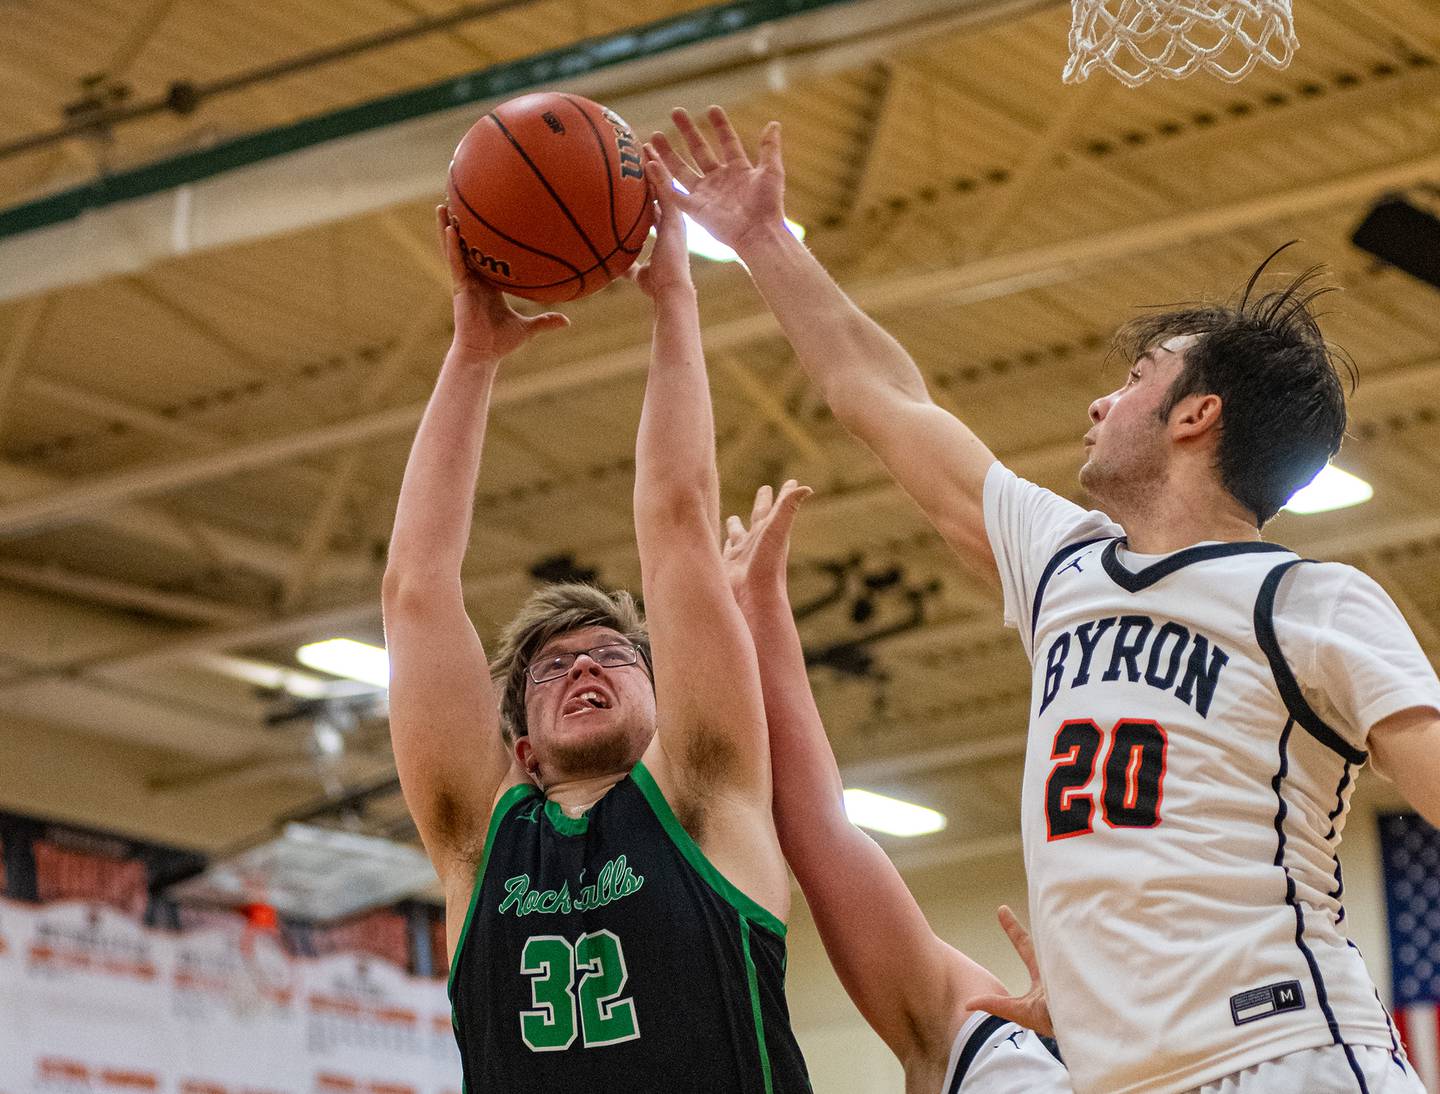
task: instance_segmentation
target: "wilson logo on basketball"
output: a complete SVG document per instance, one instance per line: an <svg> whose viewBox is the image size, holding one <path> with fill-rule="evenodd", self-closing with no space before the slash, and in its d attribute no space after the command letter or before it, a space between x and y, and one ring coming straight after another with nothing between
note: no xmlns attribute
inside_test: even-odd
<svg viewBox="0 0 1440 1094"><path fill-rule="evenodd" d="M614 129L620 161L620 175L624 178L644 179L644 175L640 148L627 124L612 111L607 108L603 113L606 120Z"/></svg>
<svg viewBox="0 0 1440 1094"><path fill-rule="evenodd" d="M466 244L462 238L461 243L466 253L472 268L481 273L490 272L500 276L508 278L511 274L510 264L504 260L483 253L479 248Z"/></svg>

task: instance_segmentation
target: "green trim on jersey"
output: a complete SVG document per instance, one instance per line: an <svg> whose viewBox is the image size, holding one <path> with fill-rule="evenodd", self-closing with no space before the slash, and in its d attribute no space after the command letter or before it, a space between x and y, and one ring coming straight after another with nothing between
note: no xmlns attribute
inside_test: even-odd
<svg viewBox="0 0 1440 1094"><path fill-rule="evenodd" d="M554 829L562 836L572 836L583 835L588 831L589 817L588 811L579 817L572 817L566 814L557 802L547 799L543 811Z"/></svg>
<svg viewBox="0 0 1440 1094"><path fill-rule="evenodd" d="M765 1039L763 1018L758 986L757 972L750 950L750 926L748 921L743 915L740 919L741 940L745 963L752 1015L760 1058L763 1077L765 1094L773 1094L773 1085L769 1055Z"/></svg>
<svg viewBox="0 0 1440 1094"><path fill-rule="evenodd" d="M786 925L773 913L742 892L711 863L675 816L667 800L642 762L637 762L631 773L631 778L642 792L665 831L682 855L711 888L738 911L742 918L763 927L783 940L786 934Z"/></svg>
<svg viewBox="0 0 1440 1094"><path fill-rule="evenodd" d="M500 798L493 809L481 858L476 871L471 898L451 962L447 983L447 995L452 1001L452 1025L456 1022L453 1004L454 979L483 886L484 873L501 821L516 804L540 792L531 784L517 784L505 792Z"/></svg>

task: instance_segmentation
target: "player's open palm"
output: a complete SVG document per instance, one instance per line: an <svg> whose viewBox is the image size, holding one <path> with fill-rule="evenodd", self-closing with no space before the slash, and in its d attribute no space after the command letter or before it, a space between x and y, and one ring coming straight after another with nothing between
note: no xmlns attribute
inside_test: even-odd
<svg viewBox="0 0 1440 1094"><path fill-rule="evenodd" d="M663 184L677 183L686 192L679 195L679 207L722 243L739 250L748 234L759 228L783 224L784 173L781 155L780 124L772 121L762 130L757 159L754 163L722 108L713 105L706 113L714 140L713 144L684 109L675 109L671 116L692 158L687 162L662 133L654 133L648 147L664 171Z"/></svg>
<svg viewBox="0 0 1440 1094"><path fill-rule="evenodd" d="M455 344L477 357L494 360L504 357L524 344L538 332L566 327L569 321L564 315L552 312L532 317L523 316L510 307L499 287L470 270L464 259L458 234L450 222L447 206L442 204L437 207L437 221L442 247L451 276Z"/></svg>
<svg viewBox="0 0 1440 1094"><path fill-rule="evenodd" d="M739 516L731 515L726 522L726 539L721 553L732 591L742 608L755 593L762 590L783 589L787 562L790 533L800 505L813 491L791 479L783 484L777 495L769 485L761 486L757 492L748 529Z"/></svg>

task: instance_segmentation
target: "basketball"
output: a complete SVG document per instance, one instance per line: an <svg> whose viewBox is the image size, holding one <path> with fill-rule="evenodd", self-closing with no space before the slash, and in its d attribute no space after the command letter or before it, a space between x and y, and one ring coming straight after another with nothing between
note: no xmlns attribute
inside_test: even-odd
<svg viewBox="0 0 1440 1094"><path fill-rule="evenodd" d="M624 272L638 256L652 223L651 193L643 172L641 146L628 125L609 108L574 94L541 91L506 101L479 119L459 142L449 167L447 191L449 212L470 269L514 295L540 302L571 301L593 293Z"/></svg>

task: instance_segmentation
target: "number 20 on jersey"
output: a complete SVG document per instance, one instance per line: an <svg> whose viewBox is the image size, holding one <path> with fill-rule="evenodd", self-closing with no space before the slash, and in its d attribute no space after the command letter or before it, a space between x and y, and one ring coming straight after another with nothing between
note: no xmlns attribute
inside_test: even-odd
<svg viewBox="0 0 1440 1094"><path fill-rule="evenodd" d="M1168 741L1165 731L1157 722L1141 719L1120 719L1107 734L1093 719L1075 719L1064 722L1055 735L1050 758L1055 762L1046 781L1045 808L1049 841L1091 834L1095 821L1096 803L1093 782L1098 765L1101 770L1099 809L1104 822L1113 828L1154 828L1160 823Z"/></svg>

